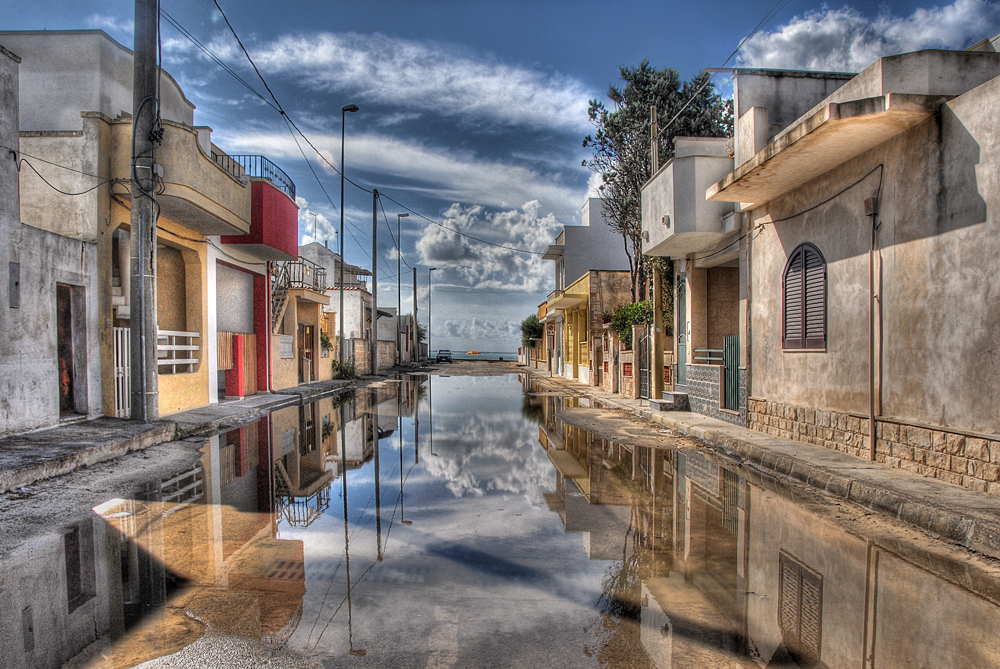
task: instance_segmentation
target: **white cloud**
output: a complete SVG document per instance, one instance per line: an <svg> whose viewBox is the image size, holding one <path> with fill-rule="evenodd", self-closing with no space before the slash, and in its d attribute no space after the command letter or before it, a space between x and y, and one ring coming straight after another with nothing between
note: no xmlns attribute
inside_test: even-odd
<svg viewBox="0 0 1000 669"><path fill-rule="evenodd" d="M134 30L134 22L131 18L127 19L99 14L94 14L86 19L87 27L94 29L101 29L120 41L124 38L128 38L127 42L133 40Z"/></svg>
<svg viewBox="0 0 1000 669"><path fill-rule="evenodd" d="M447 277L461 285L481 289L502 289L541 292L552 272L552 266L538 255L523 253L479 242L438 226L427 226L415 246L423 264L434 265L448 271ZM492 213L479 206L463 206L456 203L446 211L444 224L449 228L516 248L539 251L552 241L561 226L552 214L540 216L538 201L530 201L519 208Z"/></svg>
<svg viewBox="0 0 1000 669"><path fill-rule="evenodd" d="M425 110L448 116L485 118L505 124L545 128L558 128L574 132L588 130L587 105L592 93L579 81L562 75L514 66L473 53L458 46L393 38L381 34L321 33L281 37L252 51L255 61L267 72L285 74L316 90L341 91L356 95L362 101L404 106L408 110Z"/></svg>
<svg viewBox="0 0 1000 669"><path fill-rule="evenodd" d="M994 36L1000 29L1000 5L982 0L956 0L953 4L916 10L908 17L893 16L885 12L871 19L852 8L824 9L793 18L788 24L773 32L761 32L745 44L739 56L741 66L859 72L882 56L929 48L961 49L982 38Z"/></svg>
<svg viewBox="0 0 1000 669"><path fill-rule="evenodd" d="M401 179L415 185L409 188L444 201L472 203L501 208L515 207L524 202L538 200L546 210L553 211L565 220L569 220L578 214L581 198L580 190L565 187L528 168L482 159L471 152L434 147L375 134L366 134L348 138L346 162L349 170L365 170ZM244 128L218 132L218 143L232 153L263 153L273 159L301 160L301 153L288 133L256 132ZM334 166L339 163L340 137L332 135L310 134L310 138ZM315 164L330 175L336 174L316 157ZM387 195L394 196L390 189L386 189Z"/></svg>

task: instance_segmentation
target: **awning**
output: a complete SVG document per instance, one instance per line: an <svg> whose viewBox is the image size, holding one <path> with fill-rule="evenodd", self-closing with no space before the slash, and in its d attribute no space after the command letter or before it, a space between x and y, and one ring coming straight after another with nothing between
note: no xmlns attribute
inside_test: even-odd
<svg viewBox="0 0 1000 669"><path fill-rule="evenodd" d="M765 203L802 185L922 122L933 115L951 97L891 93L881 96L840 103L830 103L784 132L751 159L706 190L707 200L749 203Z"/></svg>
<svg viewBox="0 0 1000 669"><path fill-rule="evenodd" d="M564 245L548 245L542 255L542 260L556 260L563 256L565 247Z"/></svg>

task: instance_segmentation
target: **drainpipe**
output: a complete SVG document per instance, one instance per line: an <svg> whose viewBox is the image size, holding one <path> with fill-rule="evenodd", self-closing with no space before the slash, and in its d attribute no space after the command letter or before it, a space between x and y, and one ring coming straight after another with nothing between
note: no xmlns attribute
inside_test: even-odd
<svg viewBox="0 0 1000 669"><path fill-rule="evenodd" d="M880 402L876 405L876 327L881 328L880 308L876 324L876 302L880 300L880 296L876 294L875 279L875 260L878 253L877 244L877 233L879 225L876 220L878 208L878 196L864 200L866 216L870 216L872 225L871 232L871 248L869 252L869 301L870 305L869 352L869 461L876 461L876 410L881 411ZM881 393L881 382L878 386L878 392ZM879 342L881 342L881 330L879 334ZM881 367L881 359L877 362ZM881 186L881 176L879 190Z"/></svg>

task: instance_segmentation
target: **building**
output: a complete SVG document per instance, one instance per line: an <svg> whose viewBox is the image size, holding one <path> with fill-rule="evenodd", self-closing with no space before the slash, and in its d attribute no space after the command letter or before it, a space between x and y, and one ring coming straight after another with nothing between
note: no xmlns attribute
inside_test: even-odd
<svg viewBox="0 0 1000 669"><path fill-rule="evenodd" d="M998 141L988 119L1000 100L1000 58L993 40L968 51L929 50L881 58L858 75L738 69L733 71L737 125L730 151L722 153L722 140L677 140L678 154L643 189L644 252L676 258L678 346L677 390L686 391L692 410L778 436L817 444L1000 495L1000 474L991 465L988 445L997 439L1000 360L995 355L1000 299L989 289L1000 277L996 262Z"/></svg>
<svg viewBox="0 0 1000 669"><path fill-rule="evenodd" d="M600 341L600 318L603 313L631 300L631 276L624 277L625 296L621 288L621 272L628 274L629 261L622 238L604 220L604 206L601 198L588 198L582 207L582 226L565 226L553 245L547 247L542 257L555 262L555 290L547 297L545 318L540 318L546 327L545 358L550 362L552 373L585 383L592 383L591 362L594 358L594 343ZM591 325L594 318L598 324L597 329Z"/></svg>
<svg viewBox="0 0 1000 669"><path fill-rule="evenodd" d="M18 127L20 156L28 167L19 174L21 232L15 253L33 292L22 309L31 330L4 361L25 360L3 374L13 401L26 403L11 412L9 431L54 424L60 417L129 416L130 277L131 273L129 186L131 175L132 53L100 30L0 32L0 43L21 57ZM222 387L238 396L267 389L268 351L267 323L272 297L266 262L294 258L297 212L288 190L295 186L272 164L261 156L230 156L211 142L211 128L194 125L194 107L166 71L161 75L159 108L164 138L154 154L159 181L156 250L159 414L166 415L216 402ZM49 273L51 280L32 277L35 272ZM49 325L47 313L57 314Z"/></svg>

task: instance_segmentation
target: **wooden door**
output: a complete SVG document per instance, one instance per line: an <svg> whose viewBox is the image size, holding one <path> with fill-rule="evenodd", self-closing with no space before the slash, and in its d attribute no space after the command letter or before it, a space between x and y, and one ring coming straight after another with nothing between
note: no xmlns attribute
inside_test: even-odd
<svg viewBox="0 0 1000 669"><path fill-rule="evenodd" d="M298 327L299 351L299 383L307 383L311 382L315 379L314 368L315 357L314 352L314 326L300 323Z"/></svg>

